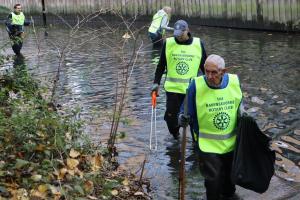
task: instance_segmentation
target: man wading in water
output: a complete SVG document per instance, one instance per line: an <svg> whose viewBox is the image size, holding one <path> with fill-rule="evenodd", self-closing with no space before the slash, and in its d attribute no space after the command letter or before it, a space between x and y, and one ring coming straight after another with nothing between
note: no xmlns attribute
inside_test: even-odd
<svg viewBox="0 0 300 200"><path fill-rule="evenodd" d="M12 48L14 52L16 55L20 55L21 54L20 52L22 48L23 42L23 40L25 36L24 30L24 26L26 26L30 25L30 21L25 20L25 16L22 11L21 4L15 4L14 7L14 11L9 14L5 23L7 32L8 32L10 38L12 43Z"/></svg>

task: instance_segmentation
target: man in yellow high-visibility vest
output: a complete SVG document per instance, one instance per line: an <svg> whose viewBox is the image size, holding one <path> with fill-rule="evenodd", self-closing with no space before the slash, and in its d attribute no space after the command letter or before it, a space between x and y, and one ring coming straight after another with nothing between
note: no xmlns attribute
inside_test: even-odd
<svg viewBox="0 0 300 200"><path fill-rule="evenodd" d="M164 84L164 88L166 92L166 110L164 118L167 124L170 133L176 140L179 136L179 129L177 116L186 93L187 88L191 79L203 73L203 68L206 57L206 53L203 42L197 37L193 37L190 32L187 22L183 20L178 20L174 26L174 37L167 38L163 46L159 62L156 69L154 81L151 90L153 92L158 92L161 79L164 72L166 69L166 78Z"/></svg>
<svg viewBox="0 0 300 200"><path fill-rule="evenodd" d="M198 152L200 164L200 170L205 179L206 195L206 199L211 200L233 200L240 199L235 193L235 185L231 179L231 172L233 157L233 151L235 146L237 121L242 112L242 93L237 75L226 73L224 58L218 55L213 54L207 57L204 67L205 75L195 78L190 84L188 90L188 117L180 113L178 122L180 126L185 127L190 124L192 128L194 143ZM183 113L183 107L180 112Z"/></svg>
<svg viewBox="0 0 300 200"><path fill-rule="evenodd" d="M163 36L165 35L165 31L172 31L173 29L173 28L168 26L171 15L172 10L171 7L166 6L162 9L160 10L153 16L151 24L148 30L148 35L154 45L158 46L162 44L163 44Z"/></svg>
<svg viewBox="0 0 300 200"><path fill-rule="evenodd" d="M25 36L24 31L24 26L26 26L30 25L30 21L28 21L25 19L25 15L23 14L21 4L15 4L14 7L14 11L9 14L5 23L7 31L12 41L12 48L13 50L17 55L20 54L21 49L23 44L23 40Z"/></svg>

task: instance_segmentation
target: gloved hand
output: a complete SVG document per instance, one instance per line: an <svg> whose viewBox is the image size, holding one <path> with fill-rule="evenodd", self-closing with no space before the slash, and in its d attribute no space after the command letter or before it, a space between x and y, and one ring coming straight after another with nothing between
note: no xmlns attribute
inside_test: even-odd
<svg viewBox="0 0 300 200"><path fill-rule="evenodd" d="M189 125L190 121L190 116L189 115L179 114L178 118L178 122L179 126L183 127L187 127Z"/></svg>
<svg viewBox="0 0 300 200"><path fill-rule="evenodd" d="M158 97L159 85L156 83L154 83L151 88L151 95L152 97L152 93L155 92L156 92L156 93Z"/></svg>

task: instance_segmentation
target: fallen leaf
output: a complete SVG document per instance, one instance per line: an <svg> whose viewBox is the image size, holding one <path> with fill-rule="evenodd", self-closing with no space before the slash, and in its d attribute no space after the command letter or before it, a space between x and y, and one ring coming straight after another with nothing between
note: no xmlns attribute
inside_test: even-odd
<svg viewBox="0 0 300 200"><path fill-rule="evenodd" d="M85 192L89 194L93 192L94 188L94 183L92 181L88 180L89 181L85 181L84 184L84 190L87 191Z"/></svg>
<svg viewBox="0 0 300 200"><path fill-rule="evenodd" d="M37 174L32 176L31 175L31 179L36 182L40 181L42 179L42 175Z"/></svg>
<svg viewBox="0 0 300 200"><path fill-rule="evenodd" d="M128 186L129 184L129 180L128 182L127 176L122 182L122 183L124 186Z"/></svg>
<svg viewBox="0 0 300 200"><path fill-rule="evenodd" d="M297 108L293 107L287 107L283 109L282 108L281 112L287 114L285 113L289 113L291 110L295 110Z"/></svg>
<svg viewBox="0 0 300 200"><path fill-rule="evenodd" d="M74 188L76 191L83 195L84 195L84 191L80 185L75 185Z"/></svg>
<svg viewBox="0 0 300 200"><path fill-rule="evenodd" d="M40 193L44 193L48 190L48 186L45 184L40 185L38 186L38 190Z"/></svg>
<svg viewBox="0 0 300 200"><path fill-rule="evenodd" d="M76 175L75 174L75 170L68 170L68 174L70 174L72 176Z"/></svg>
<svg viewBox="0 0 300 200"><path fill-rule="evenodd" d="M17 190L16 193L16 199L19 200L29 200L29 196L27 190L23 188L21 188Z"/></svg>
<svg viewBox="0 0 300 200"><path fill-rule="evenodd" d="M58 188L52 185L50 185L48 186L50 190L53 195L59 195L57 196L61 195L61 194Z"/></svg>
<svg viewBox="0 0 300 200"><path fill-rule="evenodd" d="M249 109L245 112L252 113L256 112L261 109L258 107L253 107Z"/></svg>
<svg viewBox="0 0 300 200"><path fill-rule="evenodd" d="M47 193L42 193L37 190L32 190L30 193L30 197L33 198L31 197L36 197L33 199L46 199Z"/></svg>
<svg viewBox="0 0 300 200"><path fill-rule="evenodd" d="M102 165L103 160L103 156L98 153L91 159L92 169L94 171L96 171L100 169Z"/></svg>
<svg viewBox="0 0 300 200"><path fill-rule="evenodd" d="M40 144L38 144L35 149L36 151L40 151L41 152L45 150L46 149L46 145Z"/></svg>
<svg viewBox="0 0 300 200"><path fill-rule="evenodd" d="M75 174L76 174L81 178L83 178L84 173L80 170L77 168L75 168L74 172L75 170Z"/></svg>
<svg viewBox="0 0 300 200"><path fill-rule="evenodd" d="M69 154L69 155L71 158L75 158L79 156L81 154L79 152L73 149L72 148Z"/></svg>
<svg viewBox="0 0 300 200"><path fill-rule="evenodd" d="M143 196L145 194L142 192L136 192L135 191L134 196Z"/></svg>
<svg viewBox="0 0 300 200"><path fill-rule="evenodd" d="M22 168L23 167L28 164L29 164L29 161L24 160L20 159L16 159L16 161L15 168L18 169Z"/></svg>
<svg viewBox="0 0 300 200"><path fill-rule="evenodd" d="M121 37L125 39L130 39L131 37L127 32Z"/></svg>
<svg viewBox="0 0 300 200"><path fill-rule="evenodd" d="M112 190L111 193L113 196L116 196L120 193L116 190Z"/></svg>
<svg viewBox="0 0 300 200"><path fill-rule="evenodd" d="M270 123L266 125L262 130L263 132L271 128L274 128L278 126L274 123Z"/></svg>
<svg viewBox="0 0 300 200"><path fill-rule="evenodd" d="M71 133L70 132L66 132L65 137L68 141L71 141L72 139Z"/></svg>
<svg viewBox="0 0 300 200"><path fill-rule="evenodd" d="M269 89L261 87L260 90L263 92L265 92Z"/></svg>
<svg viewBox="0 0 300 200"><path fill-rule="evenodd" d="M58 178L58 180L63 180L65 176L65 174L69 171L65 168L61 168L59 171Z"/></svg>
<svg viewBox="0 0 300 200"><path fill-rule="evenodd" d="M94 200L98 200L98 198L93 196L88 195L87 197L90 199Z"/></svg>
<svg viewBox="0 0 300 200"><path fill-rule="evenodd" d="M68 168L72 170L76 168L78 166L79 162L77 159L67 158L67 164Z"/></svg>

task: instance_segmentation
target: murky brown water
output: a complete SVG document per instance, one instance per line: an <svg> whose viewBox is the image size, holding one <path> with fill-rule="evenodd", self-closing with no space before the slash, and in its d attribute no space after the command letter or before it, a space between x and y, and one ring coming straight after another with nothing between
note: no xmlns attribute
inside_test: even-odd
<svg viewBox="0 0 300 200"><path fill-rule="evenodd" d="M300 125L299 121L300 97L300 35L291 35L287 34L213 28L192 26L191 29L193 34L200 37L204 41L208 54L215 53L223 56L228 66L235 66L230 71L239 75L244 93L244 100L245 106L249 113L256 118L261 128L273 138L273 147L277 152L277 168L276 175L290 181L291 187L296 186L296 182L300 182ZM157 116L158 142L158 150L150 153L149 148L150 117L151 113L149 90L151 86L159 53L149 45L139 55L137 64L133 70L130 80L125 113L119 130L126 133L126 137L118 140L119 160L122 166L135 173L140 173L139 168L147 155L146 174L151 180L154 199L177 199L179 142L174 141L168 133L163 117L165 102L165 98L163 90L158 100ZM109 117L111 116L112 104L115 91L117 72L119 64L114 55L109 49L101 48L95 43L91 43L73 51L66 59L60 80L59 103L66 107L78 107L82 110L80 117L85 120L88 125L86 130L94 139L105 143L110 128ZM31 29L23 48L27 64L36 78L40 80L44 85L52 78L58 64L57 52L55 48L45 41L42 33L39 33L41 53L37 57L37 48L35 39ZM188 138L186 167L187 185L187 199L198 199L204 191L202 180L191 143L191 137ZM262 199L287 199L287 194L290 190L278 192L274 188L284 186L276 178L273 189ZM67 39L67 30L60 27L53 27L49 32L48 40ZM3 26L0 26L0 46L6 42L8 38ZM145 41L145 45L149 42L145 32L141 39ZM7 47L5 54L12 55L12 51ZM10 67L13 63L8 61L5 67ZM245 197L250 194L241 190ZM259 197L252 195L252 199L259 199Z"/></svg>

